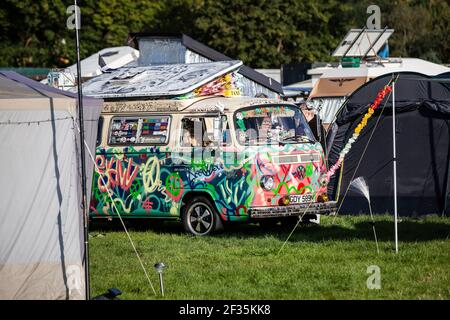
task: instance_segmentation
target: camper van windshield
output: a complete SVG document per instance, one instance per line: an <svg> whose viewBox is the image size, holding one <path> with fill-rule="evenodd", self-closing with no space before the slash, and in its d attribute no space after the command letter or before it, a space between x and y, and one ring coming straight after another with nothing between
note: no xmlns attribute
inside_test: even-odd
<svg viewBox="0 0 450 320"><path fill-rule="evenodd" d="M284 144L289 143L304 143L306 142L315 143L315 139L300 109L294 106L280 105L272 105L268 106L259 106L241 109L236 112L234 116L235 126L238 140L240 144L245 145Z"/></svg>

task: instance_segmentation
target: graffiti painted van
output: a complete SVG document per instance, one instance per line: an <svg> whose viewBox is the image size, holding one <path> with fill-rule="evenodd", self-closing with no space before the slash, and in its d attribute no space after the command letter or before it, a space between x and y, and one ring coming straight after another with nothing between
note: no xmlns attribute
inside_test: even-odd
<svg viewBox="0 0 450 320"><path fill-rule="evenodd" d="M335 210L335 202L328 201L326 190L326 166L322 147L315 139L301 111L296 105L276 100L236 97L208 97L183 100L154 100L105 103L95 160L96 164L90 211L91 218L114 218L119 214L124 218L176 219L181 221L186 231L195 235L206 235L222 228L225 222L258 222L263 225L278 223L296 223L299 218L317 220L320 214L326 214Z"/></svg>

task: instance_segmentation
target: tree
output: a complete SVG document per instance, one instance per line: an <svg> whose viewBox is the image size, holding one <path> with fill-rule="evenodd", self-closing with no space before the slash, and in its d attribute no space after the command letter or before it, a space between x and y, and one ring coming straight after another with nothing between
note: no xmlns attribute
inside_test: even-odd
<svg viewBox="0 0 450 320"><path fill-rule="evenodd" d="M41 0L37 2L33 0L4 0L0 9L0 36L2 40L0 47L0 66L29 66L52 67L63 67L74 63L75 57L74 31L67 29L66 24L68 16L66 12L68 6L72 5L73 1L49 0ZM155 16L161 4L155 1L139 0L132 1L124 0L87 0L79 2L81 14L81 28L80 32L81 50L81 56L85 57L105 47L125 45L128 32L140 30L144 27L156 22Z"/></svg>
<svg viewBox="0 0 450 320"><path fill-rule="evenodd" d="M419 0L415 1L407 0L378 0L376 5L379 5L381 10L382 27L386 25L395 30L389 41L390 50L392 56L405 57L414 57L432 61L438 63L450 62L450 54L448 36L450 33L450 10L448 2L444 0ZM368 5L373 4L373 0L364 0L357 3L354 8L355 25L352 27L363 27L366 23L366 15L358 15L357 13L365 13L365 9Z"/></svg>
<svg viewBox="0 0 450 320"><path fill-rule="evenodd" d="M350 28L364 27L367 18L366 9L374 1L332 0L186 0L157 1L153 0L80 0L81 14L81 56L86 57L105 47L127 45L126 40L129 32L149 31L180 33L185 33L199 40L233 58L242 60L253 67L278 67L282 64L296 62L332 61L330 54ZM66 8L74 2L68 0L2 0L0 11L0 66L65 67L75 62L74 32L66 28ZM450 33L450 16L449 3L445 0L377 0L377 4L381 7L382 23L396 30L389 42L392 55L405 57L409 56L422 58L437 62L450 62L450 53L448 37Z"/></svg>
<svg viewBox="0 0 450 320"><path fill-rule="evenodd" d="M339 40L337 35L345 31L344 23L332 17L338 12L343 12L350 10L350 6L342 5L335 1L300 1L290 0L256 1L244 0L234 1L230 0L217 2L212 0L206 0L203 8L199 12L195 24L195 28L197 37L214 48L232 57L238 58L255 67L278 67L284 63L321 60L329 60L331 51L337 44ZM333 28L328 24L333 21Z"/></svg>

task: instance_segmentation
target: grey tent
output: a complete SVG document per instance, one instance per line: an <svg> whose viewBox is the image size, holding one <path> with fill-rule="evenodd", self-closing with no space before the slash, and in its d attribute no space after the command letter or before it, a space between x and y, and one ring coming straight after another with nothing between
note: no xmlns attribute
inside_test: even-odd
<svg viewBox="0 0 450 320"><path fill-rule="evenodd" d="M1 179L0 194L0 299L85 299L84 240L82 208L80 141L76 124L77 118L77 102L76 95L55 89L26 78L12 72L0 72L0 175ZM84 99L85 138L91 150L95 148L98 121L103 102L101 99ZM87 161L87 187L91 186L93 168L92 161Z"/></svg>

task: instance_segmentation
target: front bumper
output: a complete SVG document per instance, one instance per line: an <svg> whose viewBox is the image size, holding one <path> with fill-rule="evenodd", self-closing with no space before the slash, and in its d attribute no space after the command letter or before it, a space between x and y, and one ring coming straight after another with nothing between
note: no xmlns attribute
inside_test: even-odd
<svg viewBox="0 0 450 320"><path fill-rule="evenodd" d="M251 207L249 210L249 214L251 219L271 218L295 216L327 214L335 213L337 208L337 201L327 201L329 202L315 203L307 203L303 204L282 206L266 207Z"/></svg>

